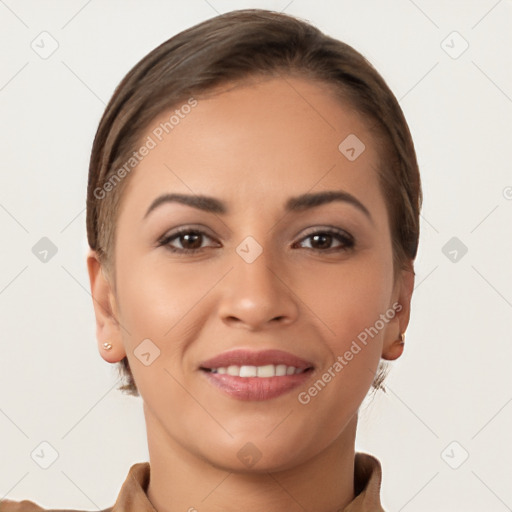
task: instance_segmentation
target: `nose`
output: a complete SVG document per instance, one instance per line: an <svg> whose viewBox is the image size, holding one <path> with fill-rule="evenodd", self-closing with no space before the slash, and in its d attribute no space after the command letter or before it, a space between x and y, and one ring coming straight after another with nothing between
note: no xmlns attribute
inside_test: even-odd
<svg viewBox="0 0 512 512"><path fill-rule="evenodd" d="M271 257L268 251L263 250L259 257L250 264L235 254L234 267L228 274L222 283L219 313L223 321L230 326L236 326L250 330L264 330L277 325L287 325L295 322L299 311L298 298L289 283L289 272L285 272L281 265L277 265L276 261L271 261Z"/></svg>

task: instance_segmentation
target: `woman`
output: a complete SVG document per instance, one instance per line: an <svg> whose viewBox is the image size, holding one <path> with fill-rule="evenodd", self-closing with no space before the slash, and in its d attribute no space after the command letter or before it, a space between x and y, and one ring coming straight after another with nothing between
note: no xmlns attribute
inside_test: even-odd
<svg viewBox="0 0 512 512"><path fill-rule="evenodd" d="M88 265L100 354L107 362L119 364L125 378L124 391L143 397L150 461L133 464L112 511L250 511L272 510L330 512L383 511L380 500L381 466L375 456L354 452L358 410L369 389L382 387L385 360L395 360L402 354L414 281L413 263L418 249L421 188L413 141L398 102L377 71L353 48L327 36L304 21L276 12L255 9L230 12L199 24L171 38L142 59L119 84L101 120L92 149L87 197ZM33 502L4 502L1 510L44 511Z"/></svg>

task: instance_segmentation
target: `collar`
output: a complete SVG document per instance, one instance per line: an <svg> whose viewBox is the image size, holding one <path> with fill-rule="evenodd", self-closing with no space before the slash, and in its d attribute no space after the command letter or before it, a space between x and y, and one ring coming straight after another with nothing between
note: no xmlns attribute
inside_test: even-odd
<svg viewBox="0 0 512 512"><path fill-rule="evenodd" d="M369 454L358 452L355 455L355 470L354 474L355 488L355 498L341 512L384 512L380 500L380 491L382 475L381 463L376 458ZM132 465L114 506L101 512L157 512L148 499L146 493L149 484L150 472L150 462L141 462Z"/></svg>

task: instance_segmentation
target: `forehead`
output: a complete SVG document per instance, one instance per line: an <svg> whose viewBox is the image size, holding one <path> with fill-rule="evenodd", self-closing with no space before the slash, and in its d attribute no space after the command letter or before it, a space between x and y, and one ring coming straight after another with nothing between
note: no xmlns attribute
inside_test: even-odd
<svg viewBox="0 0 512 512"><path fill-rule="evenodd" d="M166 190L220 196L227 199L243 198L246 208L258 208L273 197L296 195L310 191L341 188L355 194L363 195L376 204L380 201L376 170L379 157L376 146L363 118L348 105L336 98L326 85L300 78L288 77L253 80L249 83L229 83L203 95L196 95L192 101L186 100L161 114L150 124L140 140L140 146L145 145L151 148L137 165L124 194L151 198Z"/></svg>

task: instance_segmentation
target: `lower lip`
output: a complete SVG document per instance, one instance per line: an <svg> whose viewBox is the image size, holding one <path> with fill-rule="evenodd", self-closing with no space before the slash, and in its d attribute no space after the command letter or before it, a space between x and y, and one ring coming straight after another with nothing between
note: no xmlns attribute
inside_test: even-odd
<svg viewBox="0 0 512 512"><path fill-rule="evenodd" d="M278 397L305 383L310 378L312 371L309 370L299 374L271 377L240 377L202 371L211 383L233 398L249 401L263 401Z"/></svg>

